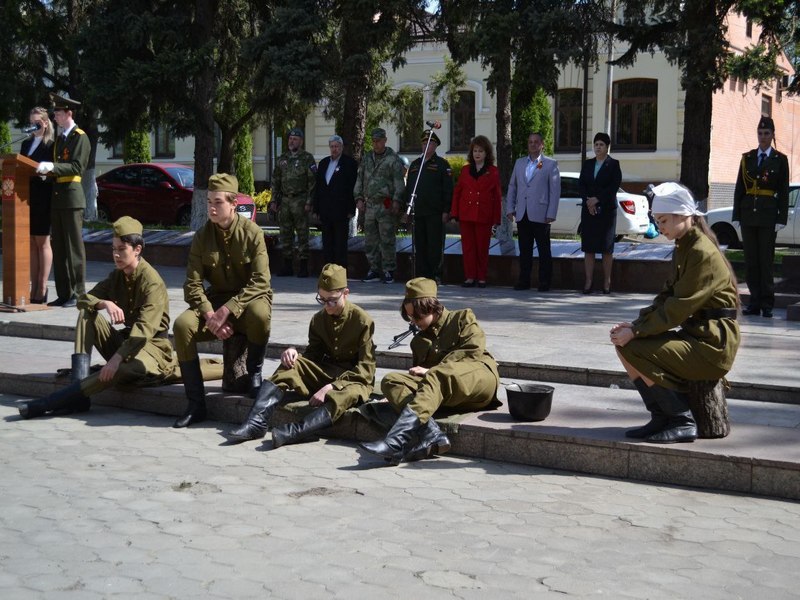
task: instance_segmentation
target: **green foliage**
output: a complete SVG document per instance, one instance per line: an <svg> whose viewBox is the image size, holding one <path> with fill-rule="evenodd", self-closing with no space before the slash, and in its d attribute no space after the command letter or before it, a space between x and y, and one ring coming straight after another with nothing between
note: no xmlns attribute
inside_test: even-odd
<svg viewBox="0 0 800 600"><path fill-rule="evenodd" d="M272 193L270 189L266 189L261 192L252 196L256 207L258 211L262 213L266 212L270 203L272 199ZM241 191L241 185L240 188Z"/></svg>
<svg viewBox="0 0 800 600"><path fill-rule="evenodd" d="M468 158L461 156L449 156L445 158L450 165L452 170L453 184L457 184L459 178L461 173L462 168L468 163Z"/></svg>
<svg viewBox="0 0 800 600"><path fill-rule="evenodd" d="M150 143L150 135L148 131L129 131L125 134L123 157L124 164L137 163L145 163L151 161Z"/></svg>
<svg viewBox="0 0 800 600"><path fill-rule="evenodd" d="M758 92L765 83L773 83L785 73L778 67L777 61L780 50L777 46L767 47L760 44L745 49L741 54L730 54L727 61L727 71L730 77L745 81L754 81L753 89Z"/></svg>
<svg viewBox="0 0 800 600"><path fill-rule="evenodd" d="M10 129L7 122L4 120L0 122L0 153L4 153L9 151L9 148L6 146L11 143L11 138Z"/></svg>
<svg viewBox="0 0 800 600"><path fill-rule="evenodd" d="M544 154L552 156L554 144L553 117L551 107L546 94L542 88L537 88L532 101L526 107L515 101L515 93L512 89L512 147L514 156L519 157L527 154L527 141L530 133L537 132L542 133L544 140Z"/></svg>
<svg viewBox="0 0 800 600"><path fill-rule="evenodd" d="M248 128L243 128L238 131L235 141L234 158L236 176L239 183L239 191L245 194L253 195L255 191L252 156L253 141L251 132Z"/></svg>
<svg viewBox="0 0 800 600"><path fill-rule="evenodd" d="M445 65L443 70L434 74L431 78L431 103L429 107L432 110L439 110L440 105L442 111L449 111L451 105L458 101L458 92L466 86L466 75L461 65L446 55L444 58Z"/></svg>

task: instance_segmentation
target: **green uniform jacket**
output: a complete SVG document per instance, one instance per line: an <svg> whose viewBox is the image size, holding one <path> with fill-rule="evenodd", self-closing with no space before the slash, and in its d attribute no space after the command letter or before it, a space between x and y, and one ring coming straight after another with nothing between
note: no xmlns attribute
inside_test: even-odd
<svg viewBox="0 0 800 600"><path fill-rule="evenodd" d="M91 145L88 137L83 130L75 126L69 134L65 143L60 136L57 136L53 145L54 153L54 166L52 174L55 178L52 200L52 209L86 209L86 201L81 182L81 178L88 164L91 151Z"/></svg>
<svg viewBox="0 0 800 600"><path fill-rule="evenodd" d="M278 159L273 173L271 185L272 189L272 202L276 202L278 207L284 197L301 197L305 204L312 205L315 191L317 164L312 154L302 149L296 153L284 152Z"/></svg>
<svg viewBox="0 0 800 600"><path fill-rule="evenodd" d="M485 364L499 380L496 361L485 348L485 335L471 309L452 311L445 309L439 319L424 331L415 336L410 344L412 352L414 366L420 366L429 369L437 365L448 362L476 361ZM465 364L464 369L473 370L473 366Z"/></svg>
<svg viewBox="0 0 800 600"><path fill-rule="evenodd" d="M233 223L228 231L227 242L225 232L210 221L195 233L190 250L184 287L184 297L190 308L202 315L224 304L234 317L239 317L249 302L261 297L271 295L269 263L263 231L254 223L236 213ZM208 289L204 288L204 280L210 283Z"/></svg>
<svg viewBox="0 0 800 600"><path fill-rule="evenodd" d="M375 346L373 342L374 326L373 320L363 309L347 301L340 317L332 317L322 309L313 316L309 328L309 343L302 356L324 368L330 365L342 370L332 383L334 389L340 390L352 383L373 386L376 372Z"/></svg>
<svg viewBox="0 0 800 600"><path fill-rule="evenodd" d="M740 331L736 320L728 318L710 319L702 318L700 312L704 309L736 308L737 291L731 279L728 268L720 252L712 241L697 228L693 227L680 239L676 241L673 259L673 278L666 283L663 291L655 298L652 305L642 310L639 316L633 323L633 330L636 337L654 336L680 326L682 336L689 338L698 345L699 353L704 360L725 370L730 370L740 342Z"/></svg>
<svg viewBox="0 0 800 600"><path fill-rule="evenodd" d="M417 189L417 196L414 209L414 214L420 216L432 216L450 212L453 193L452 169L448 161L434 153L424 166ZM420 169L421 157L411 163L408 175L408 184L406 188L406 204L411 201L410 197Z"/></svg>
<svg viewBox="0 0 800 600"><path fill-rule="evenodd" d="M377 202L383 202L387 199L403 204L405 194L404 167L399 156L392 149L387 146L383 155L378 158L373 150L365 156L359 166L357 178L354 191L355 199Z"/></svg>
<svg viewBox="0 0 800 600"><path fill-rule="evenodd" d="M788 216L789 168L787 156L772 148L769 156L764 160L760 170L758 166L758 148L743 154L740 162L734 196L732 219L744 226L763 226L772 227L776 224L786 225Z"/></svg>
<svg viewBox="0 0 800 600"><path fill-rule="evenodd" d="M97 312L96 306L100 301L111 300L123 310L125 317L125 326L130 332L126 340L117 351L125 362L134 358L145 346L148 342L158 347L162 354L158 359L162 367L166 368L172 365L173 348L167 336L170 320L168 312L169 300L166 285L157 271L142 257L132 276L128 277L121 271L116 269L109 274L107 278L79 298L76 308Z"/></svg>

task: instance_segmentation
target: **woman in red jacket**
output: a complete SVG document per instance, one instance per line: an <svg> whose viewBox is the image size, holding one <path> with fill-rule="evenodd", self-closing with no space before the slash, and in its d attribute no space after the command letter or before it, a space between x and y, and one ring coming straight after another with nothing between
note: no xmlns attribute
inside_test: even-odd
<svg viewBox="0 0 800 600"><path fill-rule="evenodd" d="M502 202L499 172L494 163L494 155L491 143L485 136L479 135L472 140L468 155L469 164L463 167L454 192L450 215L459 221L462 241L462 250L465 279L462 287L486 287L486 278L488 267L489 242L492 234L492 227L501 223L501 206Z"/></svg>

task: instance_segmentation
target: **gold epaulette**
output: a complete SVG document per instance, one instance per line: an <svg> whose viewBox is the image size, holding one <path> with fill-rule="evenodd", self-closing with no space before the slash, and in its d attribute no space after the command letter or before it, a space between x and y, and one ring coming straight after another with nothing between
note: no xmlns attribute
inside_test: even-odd
<svg viewBox="0 0 800 600"><path fill-rule="evenodd" d="M85 132L81 129L77 127L75 127L74 131L80 135L85 135Z"/></svg>

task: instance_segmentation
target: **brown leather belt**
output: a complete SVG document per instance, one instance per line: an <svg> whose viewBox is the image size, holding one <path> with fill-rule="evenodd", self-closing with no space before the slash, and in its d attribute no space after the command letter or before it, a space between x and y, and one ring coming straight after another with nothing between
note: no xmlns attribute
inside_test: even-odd
<svg viewBox="0 0 800 600"><path fill-rule="evenodd" d="M735 319L737 318L738 310L734 308L718 308L716 309L704 309L698 312L696 316L702 319L717 319L726 318Z"/></svg>

